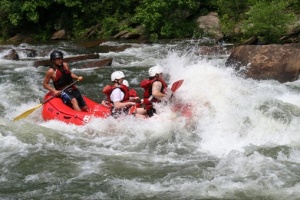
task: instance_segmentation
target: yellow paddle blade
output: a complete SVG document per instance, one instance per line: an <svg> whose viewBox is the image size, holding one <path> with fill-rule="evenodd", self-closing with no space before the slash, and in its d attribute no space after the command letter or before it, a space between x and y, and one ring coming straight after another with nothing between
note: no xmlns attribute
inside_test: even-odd
<svg viewBox="0 0 300 200"><path fill-rule="evenodd" d="M18 120L26 118L28 116L41 106L44 104L39 104L39 105L31 109L26 111L20 115L14 118L13 121L18 121Z"/></svg>

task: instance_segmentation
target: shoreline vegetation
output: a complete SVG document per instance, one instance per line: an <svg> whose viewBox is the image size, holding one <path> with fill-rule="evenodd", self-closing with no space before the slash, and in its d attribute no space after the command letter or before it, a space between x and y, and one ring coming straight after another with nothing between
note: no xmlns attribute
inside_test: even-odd
<svg viewBox="0 0 300 200"><path fill-rule="evenodd" d="M276 1L266 0L247 0L243 1L235 0L151 0L102 1L91 0L87 3L83 0L59 0L53 1L41 0L37 1L23 0L8 1L0 0L0 43L15 43L14 38L18 37L29 42L38 41L46 41L58 39L74 40L117 39L137 39L141 42L155 42L162 39L178 39L210 37L217 42L224 41L239 43L266 44L298 43L300 35L300 25L299 14L300 6L298 0L280 0ZM211 13L217 13L211 18L202 18L207 16Z"/></svg>

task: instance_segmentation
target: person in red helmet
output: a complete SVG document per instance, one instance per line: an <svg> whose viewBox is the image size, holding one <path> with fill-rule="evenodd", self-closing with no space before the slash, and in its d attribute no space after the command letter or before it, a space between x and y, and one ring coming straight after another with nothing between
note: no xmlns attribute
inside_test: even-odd
<svg viewBox="0 0 300 200"><path fill-rule="evenodd" d="M64 103L71 106L74 110L83 111L88 111L88 108L80 92L76 87L75 85L69 87L62 92L64 88L72 83L74 79L79 81L83 80L83 76L78 76L70 71L69 65L65 62L63 60L63 53L60 51L54 50L50 55L50 60L52 63L52 65L47 71L43 81L43 87L51 92L56 96L60 96ZM52 80L54 87L50 85L50 80Z"/></svg>

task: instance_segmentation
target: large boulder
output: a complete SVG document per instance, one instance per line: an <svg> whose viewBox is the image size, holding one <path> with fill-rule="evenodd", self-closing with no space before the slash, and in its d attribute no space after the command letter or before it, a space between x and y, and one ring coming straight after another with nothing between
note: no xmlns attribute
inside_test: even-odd
<svg viewBox="0 0 300 200"><path fill-rule="evenodd" d="M225 64L228 67L233 67L248 78L252 78L258 80L262 80L273 79L277 80L282 83L285 82L294 81L298 79L300 70L300 44L288 44L282 45L272 44L270 45L242 45L234 48L232 51Z"/></svg>
<svg viewBox="0 0 300 200"><path fill-rule="evenodd" d="M65 30L63 29L61 30L59 30L54 33L53 34L50 39L53 40L63 40L67 39L67 35Z"/></svg>
<svg viewBox="0 0 300 200"><path fill-rule="evenodd" d="M11 49L7 55L3 56L4 59L9 60L19 60L19 56L16 50L15 49Z"/></svg>
<svg viewBox="0 0 300 200"><path fill-rule="evenodd" d="M124 30L126 31L122 31L115 35L114 34L114 39L123 39L127 40L132 39L138 39L142 36L141 35L140 33L131 33L131 32Z"/></svg>
<svg viewBox="0 0 300 200"><path fill-rule="evenodd" d="M216 45L212 46L201 46L199 50L200 51L195 52L196 55L207 56L216 56L229 55L231 51L232 46L231 45L229 46L223 47L225 46L219 45Z"/></svg>
<svg viewBox="0 0 300 200"><path fill-rule="evenodd" d="M22 43L31 43L35 42L35 39L32 37L28 35L20 34L16 34L16 35L12 37L7 40L8 43L15 43L13 44Z"/></svg>
<svg viewBox="0 0 300 200"><path fill-rule="evenodd" d="M223 39L223 34L221 30L221 27L219 17L217 13L215 12L211 12L207 14L209 15L201 16L197 19L197 21L198 27L204 31L210 36L217 40L220 40L222 37Z"/></svg>

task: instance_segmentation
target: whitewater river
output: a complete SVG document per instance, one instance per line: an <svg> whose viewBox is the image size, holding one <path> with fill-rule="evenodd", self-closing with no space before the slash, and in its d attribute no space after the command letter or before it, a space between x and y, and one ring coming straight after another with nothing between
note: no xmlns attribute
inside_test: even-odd
<svg viewBox="0 0 300 200"><path fill-rule="evenodd" d="M35 49L38 57L28 59L25 55L20 54L21 61L11 61L0 59L0 199L71 199L140 200L145 199L158 200L221 199L300 199L300 81L281 84L275 80L261 81L243 78L231 68L226 68L224 63L229 55L206 57L194 54L200 47L196 41L187 41L162 44L131 44L130 48L120 52L103 51L102 47L89 49L67 42L34 45L22 44L22 48ZM174 95L178 101L189 104L192 108L192 118L188 119L172 112L169 104L158 107L158 116L144 120L130 117L123 119L93 119L85 126L68 125L58 121L43 121L40 108L23 120L13 122L14 117L38 105L47 91L41 86L47 67L33 67L33 59L47 58L53 49L60 49L68 56L86 53L99 53L100 58L113 58L112 66L103 68L81 68L79 62L72 66L73 72L84 77L84 81L77 84L81 92L99 103L103 98L102 89L109 81L111 73L116 70L123 70L131 86L141 95L140 81L147 77L148 68L159 63L164 69L165 76L169 84L181 79L185 80L182 85ZM106 46L121 46L123 43L107 42ZM0 51L0 58L8 52ZM4 48L21 48L13 45Z"/></svg>

